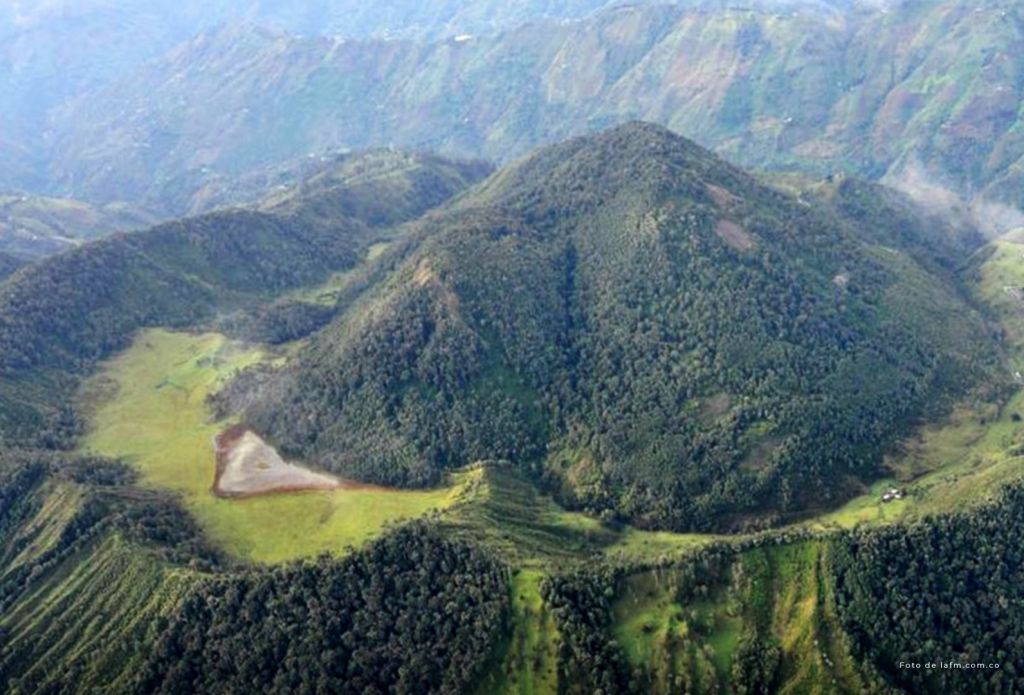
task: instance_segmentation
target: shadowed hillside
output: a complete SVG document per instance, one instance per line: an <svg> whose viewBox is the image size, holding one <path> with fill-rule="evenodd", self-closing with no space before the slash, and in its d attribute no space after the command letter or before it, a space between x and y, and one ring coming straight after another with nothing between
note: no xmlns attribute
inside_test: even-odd
<svg viewBox="0 0 1024 695"><path fill-rule="evenodd" d="M92 206L78 201L20 195L0 195L0 251L28 258L36 258L63 251L85 242L120 231L128 231L151 226L157 221L155 216L127 205Z"/></svg>
<svg viewBox="0 0 1024 695"><path fill-rule="evenodd" d="M6 278L10 275L22 265L25 263L22 260L7 253L0 252L0 281Z"/></svg>

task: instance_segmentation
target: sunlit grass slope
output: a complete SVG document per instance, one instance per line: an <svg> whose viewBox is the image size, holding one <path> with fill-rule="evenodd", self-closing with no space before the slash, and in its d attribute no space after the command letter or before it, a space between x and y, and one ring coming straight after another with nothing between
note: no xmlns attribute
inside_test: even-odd
<svg viewBox="0 0 1024 695"><path fill-rule="evenodd" d="M539 695L558 692L558 633L554 618L540 594L539 584L543 574L538 570L522 570L513 576L510 587L512 602L509 635L497 650L492 665L479 683L477 689L477 695Z"/></svg>
<svg viewBox="0 0 1024 695"><path fill-rule="evenodd" d="M801 693L861 692L866 685L860 667L850 655L850 645L838 622L828 570L827 544L819 541L805 541L789 545L757 548L741 554L722 577L701 577L702 586L693 596L681 594L678 570L667 569L644 572L625 579L614 608L613 633L629 663L646 674L651 693L693 692L700 693L731 692L735 660L744 640L754 639L778 649L776 693Z"/></svg>
<svg viewBox="0 0 1024 695"><path fill-rule="evenodd" d="M137 646L148 641L175 612L190 586L202 576L195 571L169 566L139 546L128 543L115 533L92 540L80 551L69 555L53 569L39 576L32 588L0 616L0 628L10 637L0 670L21 674L12 693L63 692L73 682L78 692L125 692L147 655Z"/></svg>
<svg viewBox="0 0 1024 695"><path fill-rule="evenodd" d="M416 517L452 502L454 488L418 491L368 489L287 493L237 500L218 499L211 492L215 462L211 439L225 424L212 422L205 401L207 395L231 373L266 357L259 350L242 347L217 334L191 334L152 329L139 334L130 348L108 362L83 391L83 398L93 401L91 425L82 447L86 451L127 460L140 472L142 485L178 492L211 540L236 557L262 562L275 562L326 552L337 552L379 534L388 523Z"/></svg>

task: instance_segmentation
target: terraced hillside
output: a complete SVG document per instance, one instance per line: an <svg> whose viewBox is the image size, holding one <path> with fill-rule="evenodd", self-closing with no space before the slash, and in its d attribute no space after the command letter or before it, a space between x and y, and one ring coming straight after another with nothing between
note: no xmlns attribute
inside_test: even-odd
<svg viewBox="0 0 1024 695"><path fill-rule="evenodd" d="M185 684L190 692L219 692L252 684L254 677L277 692L299 687L319 692L391 688L418 692L458 690L474 677L495 639L506 604L504 567L471 547L443 540L423 526L406 527L342 559L326 557L269 571L253 571L230 563L201 543L191 522L170 497L136 488L126 467L96 461L8 460L0 462L4 498L0 513L0 551L5 562L0 577L0 684L6 692L179 692ZM414 649L387 626L399 624L435 641L434 650ZM282 631L268 632L268 625L281 625ZM283 646L287 658L274 657ZM234 654L228 663L219 654ZM326 648L332 659L320 658Z"/></svg>

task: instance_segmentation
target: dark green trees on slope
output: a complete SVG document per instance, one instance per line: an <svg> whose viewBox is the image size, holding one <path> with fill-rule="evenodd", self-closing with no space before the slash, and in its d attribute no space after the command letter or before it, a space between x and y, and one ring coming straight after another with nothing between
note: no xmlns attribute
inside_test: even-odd
<svg viewBox="0 0 1024 695"><path fill-rule="evenodd" d="M463 693L479 672L504 627L508 598L506 568L484 551L445 539L423 522L404 527L342 559L326 557L271 570L236 566L206 544L193 520L171 496L134 486L134 474L127 465L97 460L79 460L38 452L0 453L0 691L8 693L74 692L215 693L246 691L289 693Z"/></svg>
<svg viewBox="0 0 1024 695"><path fill-rule="evenodd" d="M16 270L25 263L18 258L6 253L0 252L0 283Z"/></svg>
<svg viewBox="0 0 1024 695"><path fill-rule="evenodd" d="M905 528L900 526L850 535L837 540L835 560L839 600L848 630L858 639L860 651L908 692L935 694L968 692L981 693L1016 693L1024 682L1024 485L1011 486L998 502L972 512L934 519ZM955 667L924 668L924 663L957 663ZM920 668L900 668L899 662L922 664Z"/></svg>
<svg viewBox="0 0 1024 695"><path fill-rule="evenodd" d="M218 693L257 685L263 693L465 693L501 632L508 600L506 570L480 550L442 539L425 528L412 525L375 542L364 551L342 560L330 559L205 583L184 602L177 617L158 641L135 686L138 693Z"/></svg>
<svg viewBox="0 0 1024 695"><path fill-rule="evenodd" d="M147 326L189 326L212 317L216 311L262 303L292 288L323 282L331 273L351 267L391 226L418 216L484 175L488 168L474 163L460 163L431 156L382 151L345 158L324 168L295 189L279 194L258 209L228 209L161 225L144 232L115 236L45 260L0 287L0 441L56 445L73 433L64 403L74 383L95 361L125 346L135 330Z"/></svg>
<svg viewBox="0 0 1024 695"><path fill-rule="evenodd" d="M376 282L312 340L292 366L261 384L263 396L245 417L284 449L333 470L377 482L412 485L434 482L443 470L479 459L504 458L535 467L570 501L653 525L701 529L732 514L822 506L843 495L843 474L872 474L884 445L910 420L942 406L943 398L987 379L996 360L989 329L947 282L915 260L919 248L848 215L781 195L686 140L655 126L634 124L546 149L496 174L442 212L422 220L377 266Z"/></svg>

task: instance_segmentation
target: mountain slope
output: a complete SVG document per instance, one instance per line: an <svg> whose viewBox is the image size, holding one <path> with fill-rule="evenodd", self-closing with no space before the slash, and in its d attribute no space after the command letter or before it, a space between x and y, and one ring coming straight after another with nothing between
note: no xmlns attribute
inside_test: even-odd
<svg viewBox="0 0 1024 695"><path fill-rule="evenodd" d="M357 552L267 570L234 565L204 543L194 522L173 497L138 487L128 466L97 460L65 460L39 453L11 457L5 450L0 459L0 688L5 692L85 692L150 693L239 691L259 680L264 690L326 692L461 692L472 679L500 634L507 603L507 569L487 552L442 537L423 523L398 529ZM422 650L422 640L429 640L437 648Z"/></svg>
<svg viewBox="0 0 1024 695"><path fill-rule="evenodd" d="M4 252L0 252L0 281L5 279L21 266L24 262L20 259Z"/></svg>
<svg viewBox="0 0 1024 695"><path fill-rule="evenodd" d="M872 475L882 448L909 420L942 407L943 398L988 378L996 362L991 331L942 274L931 274L895 239L881 247L876 229L863 229L835 214L768 189L695 145L653 125L633 124L550 148L499 172L444 210L425 219L379 261L376 283L311 340L292 365L272 375L243 379L225 393L226 408L249 381L261 393L244 417L286 450L327 468L375 482L421 484L436 480L440 470L481 459L504 458L535 468L570 501L650 524L686 528L726 522L729 516L821 507L848 494L844 475Z"/></svg>
<svg viewBox="0 0 1024 695"><path fill-rule="evenodd" d="M126 345L135 329L154 325L185 326L213 317L218 309L244 308L300 286L322 283L331 273L349 268L393 225L421 214L485 173L479 164L461 164L430 156L375 151L341 160L333 171L329 166L296 189L280 192L259 209L229 209L160 225L144 232L116 235L42 261L0 287L0 433L16 441L41 435L46 441L66 439L72 426L65 403L68 388L98 359ZM44 425L53 416L60 424Z"/></svg>
<svg viewBox="0 0 1024 695"><path fill-rule="evenodd" d="M1024 32L1020 8L1004 1L979 7L968 0L944 0L934 3L906 2L884 9L861 6L835 10L763 3L741 10L724 3L641 4L613 7L573 22L539 20L494 35L432 42L306 38L234 28L201 36L142 69L54 112L50 175L86 199L108 200L128 190L137 199L157 202L178 186L201 187L204 180L331 147L359 147L394 143L506 160L542 144L635 118L661 123L747 166L850 172L873 179L886 178L934 195L944 188L971 199L980 193L1018 206L1024 142L1020 138L1021 63L1016 57Z"/></svg>
<svg viewBox="0 0 1024 695"><path fill-rule="evenodd" d="M397 35L420 39L495 32L536 17L578 17L606 4L608 0L521 0L514 2L436 0L428 3L404 0L370 3L348 0L270 3L262 1L212 0L151 0L142 4L131 0L48 0L44 2L4 3L0 8L0 165L0 189L23 190L76 199L78 181L65 181L57 187L47 174L46 151L51 133L43 126L52 109L128 74L195 35L226 24L253 23L292 33L366 38ZM101 202L134 200L116 195ZM176 215L195 211L177 208Z"/></svg>
<svg viewBox="0 0 1024 695"><path fill-rule="evenodd" d="M83 242L120 231L127 231L149 227L157 222L156 217L142 210L126 205L109 204L102 206L93 206L79 201L20 195L0 196L0 250L27 258L36 258L66 250Z"/></svg>

